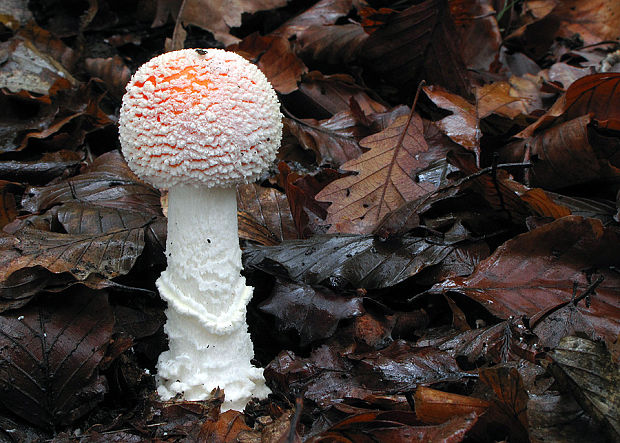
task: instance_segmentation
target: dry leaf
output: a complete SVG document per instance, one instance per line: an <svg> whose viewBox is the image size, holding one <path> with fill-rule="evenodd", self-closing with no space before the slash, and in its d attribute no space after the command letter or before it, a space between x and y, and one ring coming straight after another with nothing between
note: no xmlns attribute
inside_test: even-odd
<svg viewBox="0 0 620 443"><path fill-rule="evenodd" d="M326 186L316 197L317 201L324 201L332 203L328 209L327 223L331 224L330 232L353 233L370 233L387 213L433 190L435 186L431 183L418 181L416 172L426 166L422 156L429 149L423 136L423 124L421 118L413 112L409 117L399 117L385 130L365 138L359 144L370 150L359 157L342 165L343 170L359 172L358 175L349 176L335 181Z"/></svg>

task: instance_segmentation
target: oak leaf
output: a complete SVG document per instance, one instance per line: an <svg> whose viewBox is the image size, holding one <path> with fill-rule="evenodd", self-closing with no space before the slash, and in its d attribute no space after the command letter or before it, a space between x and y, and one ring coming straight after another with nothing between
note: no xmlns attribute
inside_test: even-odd
<svg viewBox="0 0 620 443"><path fill-rule="evenodd" d="M385 215L406 203L432 191L436 186L427 182L419 182L415 172L426 166L422 156L429 148L423 136L423 123L419 115L412 112L409 117L403 116L399 117L385 130L367 137L360 141L360 146L371 149L359 157L342 165L343 170L359 172L359 174L342 178L331 183L316 195L316 201L332 202L328 210L327 223L331 224L330 232L353 233L370 233Z"/></svg>

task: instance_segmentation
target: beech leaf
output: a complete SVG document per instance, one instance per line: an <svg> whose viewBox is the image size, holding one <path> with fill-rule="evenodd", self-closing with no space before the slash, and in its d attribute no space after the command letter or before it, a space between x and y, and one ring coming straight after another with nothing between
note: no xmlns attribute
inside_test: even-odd
<svg viewBox="0 0 620 443"><path fill-rule="evenodd" d="M620 242L620 232L614 228L603 228L601 221L573 216L567 216L518 236L502 245L488 258L480 263L470 277L450 279L436 286L435 290L459 292L480 303L493 314L502 318L525 315L529 317L553 307L572 302L575 297L587 290L592 284L588 272L601 275L604 279L591 296L588 304L583 301L577 303L577 308L598 334L611 342L615 341L620 331L620 279L612 268L620 265L620 258L617 253L617 246Z"/></svg>
<svg viewBox="0 0 620 443"><path fill-rule="evenodd" d="M363 314L362 298L350 298L342 295L338 295L326 289L314 289L309 286L292 283L279 282L268 299L261 303L259 307L262 311L276 316L281 331L293 328L299 333L301 346L305 346L314 341L330 337L336 329L340 320L347 319Z"/></svg>
<svg viewBox="0 0 620 443"><path fill-rule="evenodd" d="M610 441L618 440L620 436L620 370L603 343L597 342L584 338L570 336L562 339L557 347L550 355L555 363L551 368L554 376L575 398L587 413L601 424L607 432Z"/></svg>
<svg viewBox="0 0 620 443"><path fill-rule="evenodd" d="M372 236L356 236L352 235L324 236L318 235L306 240L285 241L279 245L270 247L250 246L245 250L245 266L255 267L270 273L283 276L312 285L321 284L334 287L370 288L382 288L392 286L416 274L427 267L437 264L456 249L455 244L445 243L440 239L405 236L384 241Z"/></svg>
<svg viewBox="0 0 620 443"><path fill-rule="evenodd" d="M103 358L112 333L114 318L106 296L89 290L81 289L63 297L49 297L22 309L0 317L0 355L2 363L0 367L0 401L10 410L31 423L50 429L55 425L69 423L91 410L102 399L106 389L106 382L97 374L97 367Z"/></svg>
<svg viewBox="0 0 620 443"><path fill-rule="evenodd" d="M406 203L430 192L436 187L433 183L419 181L415 173L426 165L422 159L428 147L423 135L423 123L419 115L412 112L408 117L404 116L398 117L387 129L363 139L359 145L371 149L358 158L342 165L343 170L359 172L359 174L342 178L327 185L316 197L317 201L331 202L326 222L331 224L330 232L353 233L363 234L371 232L385 215Z"/></svg>

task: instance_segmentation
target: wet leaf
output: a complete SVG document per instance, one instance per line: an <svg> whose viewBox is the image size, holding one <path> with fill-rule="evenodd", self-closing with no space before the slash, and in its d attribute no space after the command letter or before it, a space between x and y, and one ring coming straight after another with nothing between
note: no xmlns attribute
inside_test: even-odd
<svg viewBox="0 0 620 443"><path fill-rule="evenodd" d="M132 73L123 60L118 56L106 58L87 58L84 60L85 66L91 76L96 77L104 81L108 87L108 90L112 93L114 97L120 100L125 92L125 88L131 77Z"/></svg>
<svg viewBox="0 0 620 443"><path fill-rule="evenodd" d="M303 107L315 107L318 115L326 114L320 118L327 118L344 111L351 111L351 103L353 99L360 108L363 114L368 116L374 113L380 113L387 112L388 108L373 91L358 85L351 76L344 74L335 74L327 76L317 71L312 71L303 77L303 81L299 86L299 90L309 102Z"/></svg>
<svg viewBox="0 0 620 443"><path fill-rule="evenodd" d="M62 296L49 297L25 308L0 316L2 366L0 364L0 400L5 406L25 420L48 429L56 425L69 423L87 413L101 401L106 390L105 380L98 375L97 368L103 357L111 337L114 320L106 295L82 289Z"/></svg>
<svg viewBox="0 0 620 443"><path fill-rule="evenodd" d="M334 332L340 320L352 318L363 313L362 298L338 295L326 289L314 289L309 286L283 282L278 282L270 297L260 304L259 308L263 311L276 317L279 329L284 332L288 329L295 329L300 336L300 346L305 346L314 341L329 338Z"/></svg>
<svg viewBox="0 0 620 443"><path fill-rule="evenodd" d="M433 190L436 185L418 180L417 172L428 165L423 154L429 150L423 135L422 119L414 112L408 117L399 117L385 130L365 138L359 144L371 150L342 165L343 170L359 172L358 175L349 176L332 182L316 196L317 201L324 201L332 203L328 209L327 223L331 224L330 232L351 233L370 233L387 213Z"/></svg>
<svg viewBox="0 0 620 443"><path fill-rule="evenodd" d="M452 112L452 114L434 123L438 128L455 142L466 148L475 152L479 151L479 139L480 135L478 127L478 120L476 108L463 98L444 89L436 86L424 86L423 89L426 94L438 107Z"/></svg>
<svg viewBox="0 0 620 443"><path fill-rule="evenodd" d="M454 40L455 30L448 10L441 0L428 0L410 7L388 19L387 24L376 31L366 40L363 51L364 57L371 69L398 85L408 85L410 90L414 90L417 83L420 68L424 68L427 82L439 85L464 96L470 96L470 86L466 70Z"/></svg>
<svg viewBox="0 0 620 443"><path fill-rule="evenodd" d="M256 33L247 37L237 45L230 46L228 50L238 51L241 55L250 56L257 61L257 65L265 75L276 91L284 94L288 94L296 90L303 73L307 72L307 68L299 58L294 53L288 40L277 36L261 36Z"/></svg>
<svg viewBox="0 0 620 443"><path fill-rule="evenodd" d="M565 100L565 115L567 119L575 118L589 113L595 120L599 122L600 127L615 130L620 130L620 111L617 104L620 99L620 73L606 73L602 74L595 74L583 77L571 84L566 93Z"/></svg>
<svg viewBox="0 0 620 443"><path fill-rule="evenodd" d="M453 244L447 244L438 239L405 236L401 238L384 241L371 236L315 236L310 239L301 241L287 241L277 246L267 247L248 247L245 251L246 266L256 267L270 273L284 276L296 281L312 285L321 284L334 287L371 288L382 288L392 286L416 274L422 270L440 262L457 247Z"/></svg>
<svg viewBox="0 0 620 443"><path fill-rule="evenodd" d="M338 19L347 15L352 7L352 0L321 0L303 12L297 15L274 31L274 34L288 39L304 31L311 26L330 25L335 23Z"/></svg>
<svg viewBox="0 0 620 443"><path fill-rule="evenodd" d="M255 184L237 186L237 195L238 209L251 217L257 223L259 228L265 228L266 232L266 240L271 243L261 243L273 245L287 239L293 239L298 237L286 195L273 188L269 188L261 187ZM247 232L245 238L252 239L256 239Z"/></svg>
<svg viewBox="0 0 620 443"><path fill-rule="evenodd" d="M286 129L295 136L303 147L312 151L317 155L319 165L330 165L334 167L340 166L348 161L356 159L363 153L358 141L368 132L359 126L357 122L349 112L343 111L326 120L319 121L312 119L285 118L284 122Z"/></svg>
<svg viewBox="0 0 620 443"><path fill-rule="evenodd" d="M620 385L620 371L604 344L583 338L571 336L563 338L558 346L550 355L554 362L552 370L554 376L575 398L585 411L593 417L603 427L609 439L614 440L620 438L620 394L618 390Z"/></svg>
<svg viewBox="0 0 620 443"><path fill-rule="evenodd" d="M576 295L583 293L592 284L590 273L604 277L603 283L598 286L588 305L583 302L578 304L577 308L598 334L613 342L620 331L620 308L617 303L620 298L618 275L609 268L618 266L618 256L615 245L619 244L618 233L615 228L604 228L598 220L568 216L518 236L502 245L487 259L482 262L470 277L450 279L436 287L442 291L455 290L477 301L493 314L502 318L524 315L531 317L539 312L572 300L576 290Z"/></svg>
<svg viewBox="0 0 620 443"><path fill-rule="evenodd" d="M496 366L496 367L485 369L480 371L480 377L483 382L492 388L499 401L494 404L499 407L499 412L508 417L511 436L516 441L529 441L527 430L528 428L527 408L529 397L522 380L521 376L516 368L507 366Z"/></svg>
<svg viewBox="0 0 620 443"><path fill-rule="evenodd" d="M591 420L588 416L584 414L583 410L568 392L562 393L552 391L539 395L531 395L528 404L528 412L529 432L531 440L535 442L551 441L559 441L573 443L579 443L585 441L596 443L602 443L606 441L604 434L600 432L598 425Z"/></svg>
<svg viewBox="0 0 620 443"><path fill-rule="evenodd" d="M286 0L235 0L224 3L216 3L206 0L184 0L176 20L177 26L174 31L180 33L174 49L179 49L184 47L185 35L184 31L180 32L183 26L194 25L212 32L216 39L227 45L235 43L239 40L229 33L231 27L240 27L242 14L280 7L286 5Z"/></svg>
<svg viewBox="0 0 620 443"><path fill-rule="evenodd" d="M416 418L427 423L439 424L444 422L455 416L463 416L473 412L480 415L486 411L491 404L487 401L472 397L441 391L426 387L421 386L416 389L414 397L415 409Z"/></svg>
<svg viewBox="0 0 620 443"><path fill-rule="evenodd" d="M313 60L320 61L331 64L350 63L357 59L362 49L363 44L368 36L360 25L356 24L346 24L348 25L330 26L312 26L299 33L297 39L300 46L298 51L302 58L309 57Z"/></svg>
<svg viewBox="0 0 620 443"><path fill-rule="evenodd" d="M453 417L441 425L425 426L418 423L414 413L399 411L373 411L352 416L338 423L319 435L308 441L314 443L322 442L363 443L369 443L377 441L387 441L397 443L416 441L456 443L464 440L479 418L475 413L459 417Z"/></svg>

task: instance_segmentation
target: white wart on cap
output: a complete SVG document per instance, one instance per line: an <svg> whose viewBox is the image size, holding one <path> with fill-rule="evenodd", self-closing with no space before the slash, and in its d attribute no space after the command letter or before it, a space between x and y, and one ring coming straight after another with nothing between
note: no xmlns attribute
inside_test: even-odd
<svg viewBox="0 0 620 443"><path fill-rule="evenodd" d="M159 188L168 188L178 185L194 185L212 187L224 187L254 181L274 159L281 140L282 125L278 99L272 87L258 68L237 54L217 49L184 49L163 54L154 58L139 68L127 86L120 113L120 137L123 153L131 169L144 180Z"/></svg>

